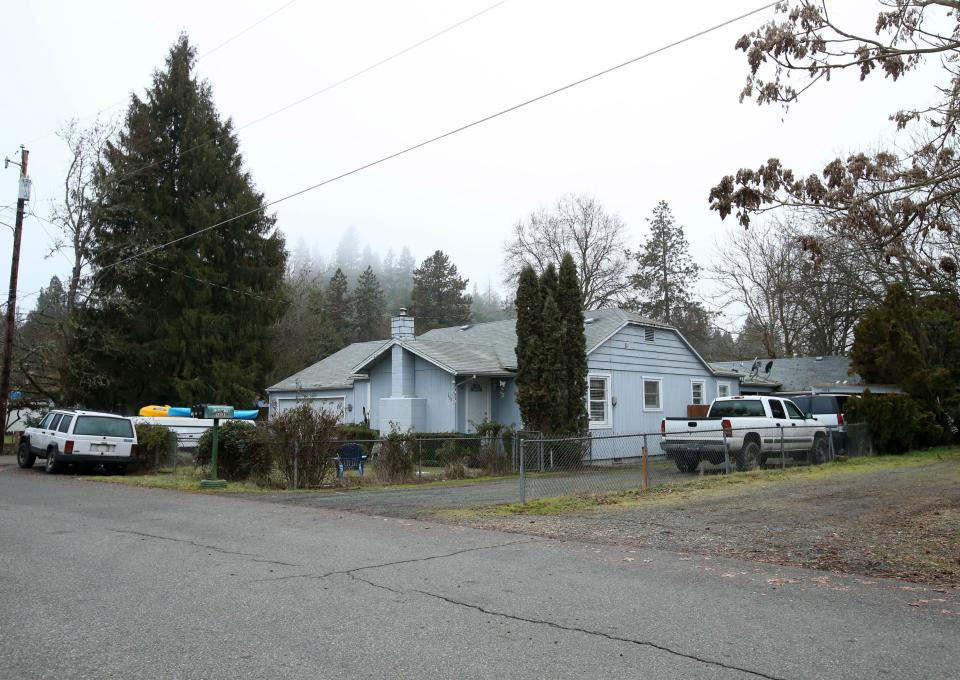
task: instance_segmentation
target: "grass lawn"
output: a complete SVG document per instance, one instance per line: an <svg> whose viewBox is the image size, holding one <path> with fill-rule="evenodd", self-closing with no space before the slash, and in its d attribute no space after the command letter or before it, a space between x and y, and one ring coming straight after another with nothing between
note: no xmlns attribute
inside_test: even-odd
<svg viewBox="0 0 960 680"><path fill-rule="evenodd" d="M818 466L804 466L759 470L729 475L701 475L686 481L651 486L646 492L640 488L624 491L583 494L533 499L522 505L518 503L502 505L440 511L438 516L454 519L468 519L472 517L527 515L555 515L580 512L602 506L632 507L645 504L672 503L679 499L694 499L727 494L746 487L791 482L808 482L851 475L858 475L877 471L928 465L947 460L960 461L960 448L940 447L928 450L911 452L901 455L866 457L855 457Z"/></svg>
<svg viewBox="0 0 960 680"><path fill-rule="evenodd" d="M755 471L730 475L710 475L648 489L536 499L527 503L437 512L437 518L481 528L637 548L655 548L696 554L729 556L761 563L778 564L881 577L960 588L960 448L953 447L892 456L858 458L817 466Z"/></svg>

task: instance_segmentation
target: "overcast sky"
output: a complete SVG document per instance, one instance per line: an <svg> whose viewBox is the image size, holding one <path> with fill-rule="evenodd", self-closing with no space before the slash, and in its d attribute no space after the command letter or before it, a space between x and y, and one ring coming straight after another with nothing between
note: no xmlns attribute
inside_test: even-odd
<svg viewBox="0 0 960 680"><path fill-rule="evenodd" d="M275 214L292 250L302 239L313 249L330 253L348 226L381 253L407 244L419 261L437 249L445 250L470 280L500 287L503 243L517 219L571 191L591 194L628 223L631 247L638 245L656 201L667 199L685 229L697 262L708 265L718 239L736 226L708 210L707 192L723 175L777 156L799 171L818 171L835 154L879 144L893 133L888 113L929 90L926 72L892 84L881 79L859 84L855 73L814 91L785 115L780 108L737 102L747 72L744 56L732 48L737 37L773 15L769 11L395 160L278 205ZM6 4L0 47L4 104L0 112L0 154L13 156L21 142L28 144L34 189L33 211L47 217L66 170L65 146L52 132L68 117L84 118L145 90L179 32L187 31L202 55L282 6L278 13L200 60L196 71L211 82L218 111L240 126L342 78L493 4L495 0L356 0L352 2L197 0L156 2L37 0ZM664 2L509 0L475 20L352 81L239 133L245 163L269 201L755 8L760 0ZM48 257L50 226L28 218L23 239L19 290L29 294L68 269L63 256ZM0 288L6 292L12 239L6 227L0 234ZM0 207L16 201L16 167L0 175ZM850 0L836 9L850 11L866 2ZM13 208L0 212L0 221L13 223ZM20 308L29 309L36 297L26 297ZM105 112L120 117L123 104Z"/></svg>

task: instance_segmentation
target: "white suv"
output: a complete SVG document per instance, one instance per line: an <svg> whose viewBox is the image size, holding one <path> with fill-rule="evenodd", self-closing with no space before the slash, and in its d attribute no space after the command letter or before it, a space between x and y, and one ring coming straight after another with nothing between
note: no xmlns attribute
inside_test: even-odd
<svg viewBox="0 0 960 680"><path fill-rule="evenodd" d="M56 410L48 412L38 426L24 429L17 453L18 465L22 468L31 468L37 457L45 459L45 472L53 474L65 465L72 463L98 463L121 474L125 473L127 466L135 457L138 449L136 433L131 419L107 413L85 411Z"/></svg>

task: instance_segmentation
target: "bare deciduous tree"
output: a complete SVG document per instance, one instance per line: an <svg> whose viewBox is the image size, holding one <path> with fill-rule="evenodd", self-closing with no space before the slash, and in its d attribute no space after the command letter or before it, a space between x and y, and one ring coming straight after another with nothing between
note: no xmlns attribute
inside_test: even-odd
<svg viewBox="0 0 960 680"><path fill-rule="evenodd" d="M524 221L518 221L514 227L512 236L505 246L505 282L511 289L515 289L519 274L525 264L531 265L540 276L550 263L559 266L565 252L570 252L576 263L584 309L604 307L623 301L629 289L627 266L629 253L625 247L625 225L618 215L607 213L595 198L571 194L560 198L554 206L534 212Z"/></svg>
<svg viewBox="0 0 960 680"><path fill-rule="evenodd" d="M890 114L899 130L916 123L922 127L904 148L855 153L829 162L819 174L796 173L775 158L725 177L710 192L711 207L723 217L733 213L745 227L754 215L784 207L806 211L835 235L872 240L883 247L886 258L907 260L916 274L938 269L942 277L928 276L934 285L956 286L958 263L953 253L924 251L931 235L954 233L960 221L953 205L960 194L960 156L956 148L960 117L960 3L953 0L875 0L857 6L867 8L864 16L875 29L867 33L836 19L829 9L838 3L825 0L801 0L779 4L780 17L741 37L735 46L746 54L750 73L740 98L755 97L758 103L792 104L810 87L830 81L832 76L848 69L859 73L861 81L881 73L892 81L906 76L929 57L939 58L942 67L932 106L929 97ZM807 240L803 245L819 259L823 251L819 241Z"/></svg>
<svg viewBox="0 0 960 680"><path fill-rule="evenodd" d="M72 266L67 285L67 311L71 312L76 308L77 299L81 292L84 272L90 261L90 251L94 235L91 214L96 204L94 178L100 164L107 143L117 130L115 122L98 120L88 127L82 128L76 120L70 120L59 130L58 135L67 145L71 160L64 180L62 202L54 206L50 220L60 228L60 233L52 245L52 252L69 250L72 255Z"/></svg>

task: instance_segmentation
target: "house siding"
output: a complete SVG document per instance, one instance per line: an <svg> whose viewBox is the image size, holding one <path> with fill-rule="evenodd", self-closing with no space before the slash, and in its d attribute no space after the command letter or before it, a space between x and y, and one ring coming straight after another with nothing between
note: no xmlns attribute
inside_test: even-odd
<svg viewBox="0 0 960 680"><path fill-rule="evenodd" d="M521 429L521 420L519 408L516 399L516 385L514 379L507 379L501 396L498 383L495 379L492 396L492 411L491 418L495 421L504 425L517 429Z"/></svg>
<svg viewBox="0 0 960 680"><path fill-rule="evenodd" d="M661 419L665 417L685 417L687 405L692 404L692 380L704 382L704 402L709 403L716 395L718 380L675 331L655 328L653 342L645 341L645 327L626 326L596 348L588 357L588 373L610 375L610 391L617 401L612 407L611 427L607 428L591 428L594 435L659 432ZM661 381L661 410L644 410L643 379L657 379ZM737 380L720 379L730 385L730 395L739 394Z"/></svg>
<svg viewBox="0 0 960 680"><path fill-rule="evenodd" d="M452 398L454 381L450 373L417 356L414 363L416 390L416 396L427 400L428 405L422 430L429 432L446 432L455 431L456 425L455 403Z"/></svg>

